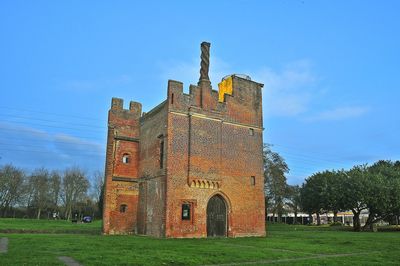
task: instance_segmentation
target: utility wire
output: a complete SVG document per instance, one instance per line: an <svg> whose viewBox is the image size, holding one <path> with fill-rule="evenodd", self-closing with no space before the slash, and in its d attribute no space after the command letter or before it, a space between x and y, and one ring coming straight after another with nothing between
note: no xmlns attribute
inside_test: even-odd
<svg viewBox="0 0 400 266"><path fill-rule="evenodd" d="M8 118L16 118L18 119L33 120L47 122L58 123L61 121L54 120L44 119L33 117L25 116L21 116L5 114L0 114L0 116L2 116ZM108 127L104 126L97 126L88 124L84 124L68 122L69 125L75 125L79 126L97 128L105 129ZM13 120L4 120L2 121L13 122L20 122L17 120L18 121ZM29 122L31 121L27 121Z"/></svg>
<svg viewBox="0 0 400 266"><path fill-rule="evenodd" d="M31 112L45 114L54 116L58 116L75 118L87 120L89 119L91 120L104 121L101 119L97 118L80 116L70 115L65 114L51 113L35 110L30 109L18 108L12 107L0 106L0 109L13 110L28 112L33 113Z"/></svg>

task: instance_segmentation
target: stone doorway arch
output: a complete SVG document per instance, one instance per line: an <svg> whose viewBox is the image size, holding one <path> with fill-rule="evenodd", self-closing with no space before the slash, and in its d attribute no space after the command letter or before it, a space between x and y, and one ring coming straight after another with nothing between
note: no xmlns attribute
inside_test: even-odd
<svg viewBox="0 0 400 266"><path fill-rule="evenodd" d="M227 204L225 200L221 195L217 194L210 198L207 205L207 237L227 237Z"/></svg>

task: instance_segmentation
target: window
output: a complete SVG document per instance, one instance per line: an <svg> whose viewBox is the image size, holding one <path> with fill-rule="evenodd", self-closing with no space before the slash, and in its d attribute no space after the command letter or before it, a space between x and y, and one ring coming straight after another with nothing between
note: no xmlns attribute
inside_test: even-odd
<svg viewBox="0 0 400 266"><path fill-rule="evenodd" d="M125 213L127 210L127 205L125 204L121 204L120 207L120 213Z"/></svg>
<svg viewBox="0 0 400 266"><path fill-rule="evenodd" d="M254 135L254 130L255 129L251 128L249 130L249 135L252 136Z"/></svg>
<svg viewBox="0 0 400 266"><path fill-rule="evenodd" d="M174 93L172 93L171 96L171 104L175 103L174 102Z"/></svg>
<svg viewBox="0 0 400 266"><path fill-rule="evenodd" d="M129 154L124 154L122 158L122 162L125 164L128 164L130 161Z"/></svg>
<svg viewBox="0 0 400 266"><path fill-rule="evenodd" d="M251 176L251 185L254 186L255 186L255 176Z"/></svg>
<svg viewBox="0 0 400 266"><path fill-rule="evenodd" d="M164 143L163 139L160 143L160 159L159 157L160 163L160 169L164 168L163 167L164 153Z"/></svg>
<svg viewBox="0 0 400 266"><path fill-rule="evenodd" d="M185 203L183 204L182 205L182 220L190 220L191 218L191 204L189 203Z"/></svg>

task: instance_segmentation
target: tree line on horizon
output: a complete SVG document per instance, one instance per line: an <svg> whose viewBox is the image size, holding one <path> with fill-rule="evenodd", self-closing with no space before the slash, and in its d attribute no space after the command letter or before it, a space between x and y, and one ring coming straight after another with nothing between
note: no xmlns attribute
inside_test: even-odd
<svg viewBox="0 0 400 266"><path fill-rule="evenodd" d="M74 167L68 168L62 171L51 171L45 168L39 168L28 174L27 172L10 164L0 167L0 217L27 218L34 218L39 219L43 218L52 219L81 220L83 216L90 216L101 219L102 215L102 202L103 182L104 176L99 172L95 172L91 179L83 170L78 167Z"/></svg>
<svg viewBox="0 0 400 266"><path fill-rule="evenodd" d="M400 161L380 160L369 166L367 164L354 166L349 170L327 170L313 174L306 179L302 185L288 185L286 178L289 168L284 159L278 153L271 150L271 144L264 144L264 170L266 201L266 211L277 216L278 223L282 221L282 215L288 211L293 212L295 217L294 221L297 221L297 214L301 211L311 215L316 213L317 225L321 225L320 215L330 212L334 215L333 222L338 222L337 217L338 212L349 211L353 212L353 227L355 231L372 230L374 225L380 221L385 221L398 224L400 215ZM360 215L366 209L369 213L365 225L361 228Z"/></svg>

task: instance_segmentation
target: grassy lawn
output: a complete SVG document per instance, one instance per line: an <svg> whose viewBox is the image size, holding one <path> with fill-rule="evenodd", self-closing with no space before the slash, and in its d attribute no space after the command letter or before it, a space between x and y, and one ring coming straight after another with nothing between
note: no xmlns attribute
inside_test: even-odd
<svg viewBox="0 0 400 266"><path fill-rule="evenodd" d="M94 229L100 232L100 223L72 225L66 222L56 221L44 221L0 219L0 229L33 228L44 231L50 228L58 234L6 233L0 233L0 237L7 237L9 241L9 249L7 254L0 254L0 265L63 265L56 257L61 256L70 256L84 265L201 265L220 264L245 265L250 262L255 262L250 265L263 265L271 263L282 265L317 265L324 264L369 265L399 264L400 258L400 232L358 233L327 227L306 226L268 225L268 237L264 238L253 237L249 238L197 239L157 239L148 237L132 236L103 236L99 234L94 234ZM70 232L75 229L82 230L88 229L88 233L72 234L60 234L64 230Z"/></svg>
<svg viewBox="0 0 400 266"><path fill-rule="evenodd" d="M92 223L85 224L81 223L72 223L71 221L59 220L48 220L26 219L0 218L0 233L52 233L72 233L79 234L83 233L90 234L101 234L101 221L95 221Z"/></svg>

